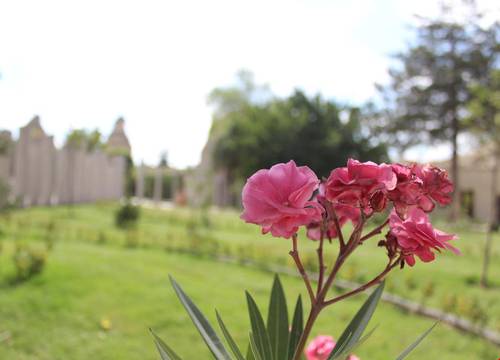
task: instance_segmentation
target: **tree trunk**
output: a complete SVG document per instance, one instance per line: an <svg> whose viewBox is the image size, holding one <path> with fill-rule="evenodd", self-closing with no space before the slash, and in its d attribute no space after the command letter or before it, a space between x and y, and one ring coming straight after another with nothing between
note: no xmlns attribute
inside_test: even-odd
<svg viewBox="0 0 500 360"><path fill-rule="evenodd" d="M450 219L453 223L457 220L460 213L460 201L459 178L458 150L458 119L455 111L452 124L453 129L452 142L452 149L451 172L452 180L454 185L453 200L450 215Z"/></svg>
<svg viewBox="0 0 500 360"><path fill-rule="evenodd" d="M492 169L491 196L490 195L491 200L490 217L486 235L486 241L484 250L483 261L483 267L482 271L480 284L484 287L488 287L488 271L490 260L493 236L493 232L496 227L498 218L497 209L497 193L498 173L500 165L500 144L497 144L493 156L494 156Z"/></svg>

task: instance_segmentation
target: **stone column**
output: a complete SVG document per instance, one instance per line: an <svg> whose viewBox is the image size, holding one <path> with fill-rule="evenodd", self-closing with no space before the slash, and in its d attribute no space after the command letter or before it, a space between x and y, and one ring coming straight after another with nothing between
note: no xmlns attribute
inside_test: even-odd
<svg viewBox="0 0 500 360"><path fill-rule="evenodd" d="M155 171L154 188L154 196L153 196L155 203L157 203L161 202L162 198L162 188L163 176L163 172L161 167L157 167Z"/></svg>
<svg viewBox="0 0 500 360"><path fill-rule="evenodd" d="M137 169L136 174L135 195L138 200L139 198L139 200L144 198L144 165L141 161L141 164L135 169Z"/></svg>

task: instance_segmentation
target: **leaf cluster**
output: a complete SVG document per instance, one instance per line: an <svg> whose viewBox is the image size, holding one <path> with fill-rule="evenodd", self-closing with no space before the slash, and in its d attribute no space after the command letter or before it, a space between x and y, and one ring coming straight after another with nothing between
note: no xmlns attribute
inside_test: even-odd
<svg viewBox="0 0 500 360"><path fill-rule="evenodd" d="M304 329L303 309L300 295L296 302L291 323L289 322L287 301L284 289L277 274L274 279L269 302L267 322L265 324L263 315L250 293L246 291L246 296L251 327L249 334L249 342L245 356L234 340L220 314L216 311L217 321L230 350L228 350L210 323L176 281L170 277L173 288L192 321L215 359L220 360L290 360L296 358L296 351ZM374 332L376 328L363 335L382 295L384 284L382 283L367 299L343 332L327 360L345 359L354 349L360 345ZM158 350L162 360L178 360L182 359L174 350L151 330ZM436 324L435 324L398 356L396 360L402 360L427 336Z"/></svg>

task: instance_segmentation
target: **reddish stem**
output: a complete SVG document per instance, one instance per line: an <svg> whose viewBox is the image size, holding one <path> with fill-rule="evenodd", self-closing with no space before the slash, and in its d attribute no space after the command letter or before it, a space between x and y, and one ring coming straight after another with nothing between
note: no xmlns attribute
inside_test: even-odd
<svg viewBox="0 0 500 360"><path fill-rule="evenodd" d="M300 259L300 258L297 245L297 234L292 235L292 244L293 248L292 249L289 253L292 257L294 260L298 270L302 277L306 286L312 305L315 301L315 297L314 293L312 289L311 283L307 274Z"/></svg>
<svg viewBox="0 0 500 360"><path fill-rule="evenodd" d="M371 231L367 234L365 236L361 237L360 242L363 242L368 239L375 235L380 234L385 226L389 223L389 219L386 220L386 221Z"/></svg>
<svg viewBox="0 0 500 360"><path fill-rule="evenodd" d="M399 260L391 264L391 262L387 265L383 272L367 283L351 291L346 293L327 301L324 301L323 304L325 307L333 304L344 299L354 295L363 291L381 282L384 278L395 266L399 264Z"/></svg>
<svg viewBox="0 0 500 360"><path fill-rule="evenodd" d="M338 218L334 209L331 203L330 202L325 200L321 202L324 207L326 211L327 215L326 223L328 224L329 219L333 220L338 236L341 250L345 247L345 242L341 227Z"/></svg>
<svg viewBox="0 0 500 360"><path fill-rule="evenodd" d="M323 252L324 236L324 232L325 231L321 230L321 234L317 251L319 264L319 271L317 287L316 294L317 295L319 294L322 288L324 275L324 272L326 268L324 264Z"/></svg>

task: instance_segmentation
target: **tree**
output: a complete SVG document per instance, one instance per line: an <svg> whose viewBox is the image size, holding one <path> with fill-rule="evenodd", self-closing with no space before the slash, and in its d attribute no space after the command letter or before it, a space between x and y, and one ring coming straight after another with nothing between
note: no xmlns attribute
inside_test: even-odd
<svg viewBox="0 0 500 360"><path fill-rule="evenodd" d="M89 152L104 148L104 142L103 144L101 133L96 129L90 132L84 129L75 129L69 132L66 138L65 146L78 149L83 149Z"/></svg>
<svg viewBox="0 0 500 360"><path fill-rule="evenodd" d="M276 163L294 160L299 164L307 164L320 176L328 176L333 167L344 166L348 157L354 157L358 159L380 161L387 160L386 146L379 144L375 144L367 137L363 135L358 108L346 109L347 119L341 122L341 108L333 102L324 100L319 96L309 98L298 90L288 98L272 100L264 104L247 104L240 111L227 114L225 118L227 129L219 138L215 145L214 157L216 167L225 167L233 180L246 178L259 169L268 168Z"/></svg>
<svg viewBox="0 0 500 360"><path fill-rule="evenodd" d="M167 151L163 151L160 156L160 160L159 165L160 167L164 168L168 167L168 155Z"/></svg>
<svg viewBox="0 0 500 360"><path fill-rule="evenodd" d="M481 278L481 285L488 286L488 270L491 254L493 231L498 228L499 215L499 211L497 202L499 189L497 185L499 181L498 176L500 169L500 69L495 69L491 74L486 85L478 84L471 86L471 91L472 97L469 103L470 119L471 128L481 141L491 150L490 154L492 159L491 192L490 217L487 232L483 261L483 266Z"/></svg>
<svg viewBox="0 0 500 360"><path fill-rule="evenodd" d="M395 57L400 65L389 70L390 84L385 87L378 86L385 101L385 108L377 113L372 122L372 127L380 133L385 134L385 138L392 144L401 149L424 143L430 144L442 142L450 142L452 149L451 174L456 189L459 189L458 166L458 136L467 128L465 120L466 108L470 95L469 84L474 81L482 83L496 60L496 54L489 53L487 43L489 32L482 29L478 24L481 17L475 10L472 2L469 19L463 23L455 20L452 15L446 16L448 9L443 7L441 16L437 19L420 18L420 23L416 30L416 43ZM459 212L458 191L455 191L451 216L454 220Z"/></svg>

